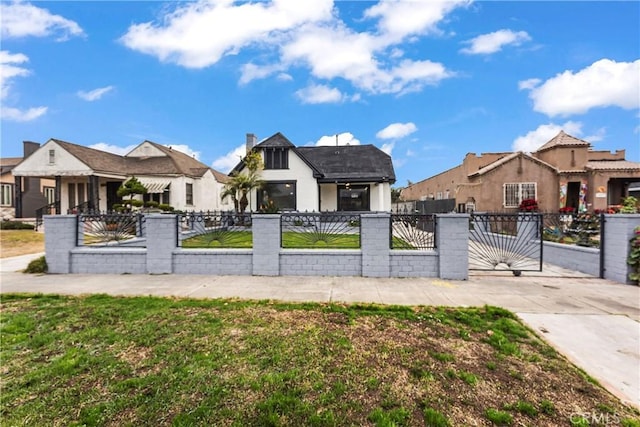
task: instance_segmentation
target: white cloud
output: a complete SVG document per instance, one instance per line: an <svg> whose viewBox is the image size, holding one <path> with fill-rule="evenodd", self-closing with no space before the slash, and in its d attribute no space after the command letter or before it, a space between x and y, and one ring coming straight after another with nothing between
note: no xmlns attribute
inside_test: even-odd
<svg viewBox="0 0 640 427"><path fill-rule="evenodd" d="M338 89L329 87L324 85L312 85L296 91L296 96L300 99L302 103L307 104L337 103L342 102L345 98L343 94Z"/></svg>
<svg viewBox="0 0 640 427"><path fill-rule="evenodd" d="M579 137L582 133L582 123L578 122L569 121L560 125L552 123L541 125L536 129L527 133L526 135L517 137L513 142L512 147L513 151L533 152L557 135L562 130L566 133L576 137Z"/></svg>
<svg viewBox="0 0 640 427"><path fill-rule="evenodd" d="M67 39L71 36L80 36L84 35L82 28L75 22L58 15L51 14L48 10L40 8L24 2L16 1L9 4L3 2L0 7L1 36L8 38L15 38L32 36L39 37L44 37L54 34L58 35L57 41L63 41Z"/></svg>
<svg viewBox="0 0 640 427"><path fill-rule="evenodd" d="M118 146L111 144L101 142L88 146L91 148L123 156L127 154L131 151L139 145L135 144L123 147Z"/></svg>
<svg viewBox="0 0 640 427"><path fill-rule="evenodd" d="M418 130L415 124L411 122L406 123L394 123L389 125L383 129L376 133L376 137L380 139L399 139L407 136Z"/></svg>
<svg viewBox="0 0 640 427"><path fill-rule="evenodd" d="M185 154L198 160L200 159L201 154L199 151L195 151L185 144L163 144L164 146L172 148L174 150L179 151Z"/></svg>
<svg viewBox="0 0 640 427"><path fill-rule="evenodd" d="M23 77L29 75L31 72L27 69L14 64L21 64L28 61L28 57L22 53L14 54L10 53L9 51L4 50L0 52L0 99L4 99L8 95L12 80L16 77Z"/></svg>
<svg viewBox="0 0 640 427"><path fill-rule="evenodd" d="M210 1L200 0L193 3L181 3L156 21L131 25L121 40L128 48L189 68L202 68L215 64L226 55L236 54L246 48L259 49L262 64L252 63L242 65L239 84L247 84L251 81L274 76L279 79L292 77L287 71L292 67L306 67L314 78L327 81L323 85L334 79L344 79L358 89L373 94L393 93L398 94L421 90L425 85L436 85L442 80L456 75L441 64L424 59L403 59L405 53L396 45L424 34L439 33L437 26L453 9L470 4L469 0L452 0L411 2L384 0L365 11L364 18L378 20L376 32L358 32L350 28L334 14L333 0L306 2L295 0L274 0L269 2L235 3L229 0ZM303 88L299 96L302 101L310 99ZM330 102L337 102L337 92L331 91Z"/></svg>
<svg viewBox="0 0 640 427"><path fill-rule="evenodd" d="M289 31L309 22L325 20L331 17L333 2L329 0L319 0L311 2L303 2L296 0L275 0L270 3L242 3L237 5L228 0L212 1L201 0L193 3L179 4L174 11L166 15L159 25L149 22L132 25L120 40L131 49L155 56L162 61L173 62L189 68L203 68L216 63L225 55L235 54L241 49L253 44L271 44L277 46L281 39L282 32Z"/></svg>
<svg viewBox="0 0 640 427"><path fill-rule="evenodd" d="M229 152L225 155L214 160L212 164L213 168L222 172L227 173L231 171L240 161L246 154L246 145L242 144Z"/></svg>
<svg viewBox="0 0 640 427"><path fill-rule="evenodd" d="M77 96L87 101L93 101L98 100L105 94L115 88L112 86L105 86L107 87L98 88L87 92L85 91L78 91Z"/></svg>
<svg viewBox="0 0 640 427"><path fill-rule="evenodd" d="M0 115L3 120L25 122L33 120L43 115L47 112L47 107L42 106L23 109L8 106L6 100L8 97L13 80L17 77L24 77L31 74L30 70L17 65L28 61L28 57L23 54L13 54L4 50L0 52L0 100L2 100L2 107L0 111Z"/></svg>
<svg viewBox="0 0 640 427"><path fill-rule="evenodd" d="M529 90L533 89L541 83L541 80L537 78L532 78L522 81L518 82L518 89L521 90Z"/></svg>
<svg viewBox="0 0 640 427"><path fill-rule="evenodd" d="M440 33L436 25L442 21L446 14L458 7L469 5L471 1L432 0L426 1L409 1L383 0L366 10L365 17L370 18L379 18L378 28L384 37L388 37L393 41L398 41L409 35L415 35L429 33Z"/></svg>
<svg viewBox="0 0 640 427"><path fill-rule="evenodd" d="M382 145L382 147L380 147L380 150L384 152L390 156L392 155L392 151L395 146L395 142L390 142Z"/></svg>
<svg viewBox="0 0 640 427"><path fill-rule="evenodd" d="M640 59L633 62L618 62L607 59L602 59L575 73L569 70L557 75L538 86L532 88L529 97L533 100L534 110L545 114L551 117L585 113L593 108L615 106L625 109L633 109L640 108L640 78Z"/></svg>
<svg viewBox="0 0 640 427"><path fill-rule="evenodd" d="M315 144L315 146L325 146L348 145L360 145L360 141L354 137L353 133L347 132L336 135L322 136Z"/></svg>
<svg viewBox="0 0 640 427"><path fill-rule="evenodd" d="M46 107L36 107L23 110L16 108L2 106L0 111L0 115L3 120L7 120L19 122L24 122L31 121L43 115L47 112L48 108Z"/></svg>
<svg viewBox="0 0 640 427"><path fill-rule="evenodd" d="M500 51L504 46L511 45L518 46L527 41L531 41L531 38L527 32L523 31L514 32L514 31L507 29L503 29L490 33L484 34L463 42L470 46L460 50L460 52L467 54L491 54Z"/></svg>

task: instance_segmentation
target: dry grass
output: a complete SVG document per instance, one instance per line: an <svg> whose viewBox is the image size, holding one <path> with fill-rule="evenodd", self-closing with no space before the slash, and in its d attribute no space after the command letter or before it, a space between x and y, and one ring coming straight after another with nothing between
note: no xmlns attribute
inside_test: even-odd
<svg viewBox="0 0 640 427"><path fill-rule="evenodd" d="M0 258L4 258L30 254L44 252L44 233L31 230L0 230Z"/></svg>

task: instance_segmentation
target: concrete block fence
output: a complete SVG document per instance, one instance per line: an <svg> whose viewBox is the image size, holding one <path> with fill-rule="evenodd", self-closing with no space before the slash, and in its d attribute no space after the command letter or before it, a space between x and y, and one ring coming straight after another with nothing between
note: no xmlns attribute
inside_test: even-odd
<svg viewBox="0 0 640 427"><path fill-rule="evenodd" d="M108 246L77 246L78 221L75 215L45 216L45 241L47 262L50 273L177 274L250 275L272 276L285 275L390 277L439 277L445 279L465 280L468 276L467 247L468 215L441 215L437 221L436 236L448 236L439 240L436 249L428 251L416 250L390 250L390 213L362 213L361 218L361 248L348 250L282 249L281 244L280 215L253 214L252 219L253 249L184 249L179 246L177 215L150 214L145 217L146 235L146 247Z"/></svg>
<svg viewBox="0 0 640 427"><path fill-rule="evenodd" d="M436 248L432 250L393 250L389 248L390 213L362 213L361 218L361 248L337 250L281 249L280 215L253 214L252 219L253 249L182 249L178 242L178 219L176 215L152 214L146 216L146 248L122 245L106 247L78 246L79 227L76 215L59 215L45 216L45 243L46 259L50 273L119 274L187 274L285 276L296 275L319 276L410 277L435 277L454 280L467 280L469 268L469 214L448 214L436 215ZM631 283L628 279L629 268L626 262L634 227L640 225L640 214L628 215L606 215L602 243L602 250L544 242L543 258L545 262L598 276L601 259L603 263L604 278L623 283Z"/></svg>

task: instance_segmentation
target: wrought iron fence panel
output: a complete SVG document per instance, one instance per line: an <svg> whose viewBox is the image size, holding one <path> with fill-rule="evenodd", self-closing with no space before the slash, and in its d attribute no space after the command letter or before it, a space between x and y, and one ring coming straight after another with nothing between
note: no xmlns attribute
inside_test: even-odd
<svg viewBox="0 0 640 427"><path fill-rule="evenodd" d="M183 248L252 248L252 222L251 213L239 213L231 211L203 211L201 212L187 212L178 215L179 242Z"/></svg>
<svg viewBox="0 0 640 427"><path fill-rule="evenodd" d="M540 236L543 215L534 213L513 213L494 214L486 213L472 213L470 217L469 268L473 270L511 270L517 275L522 271L542 271L542 240Z"/></svg>
<svg viewBox="0 0 640 427"><path fill-rule="evenodd" d="M361 222L360 213L330 212L325 213L282 213L281 218L281 246L285 248L338 249L360 249Z"/></svg>
<svg viewBox="0 0 640 427"><path fill-rule="evenodd" d="M144 237L144 231L146 227L144 214L136 213L91 212L78 214L78 244L88 246L106 246L128 244L134 239Z"/></svg>
<svg viewBox="0 0 640 427"><path fill-rule="evenodd" d="M436 216L432 214L391 214L391 220L390 245L392 249L431 250L436 249Z"/></svg>
<svg viewBox="0 0 640 427"><path fill-rule="evenodd" d="M585 213L543 213L543 230L542 234L545 241L591 247L600 248L600 239L602 216L597 214Z"/></svg>

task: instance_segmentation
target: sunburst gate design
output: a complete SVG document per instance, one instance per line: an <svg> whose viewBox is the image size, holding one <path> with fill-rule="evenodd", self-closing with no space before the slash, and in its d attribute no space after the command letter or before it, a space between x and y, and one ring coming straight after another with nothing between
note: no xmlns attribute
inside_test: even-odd
<svg viewBox="0 0 640 427"><path fill-rule="evenodd" d="M311 248L322 249L326 248L337 249L355 249L360 248L360 215L356 213L329 212L325 213L286 213L281 216L282 248Z"/></svg>
<svg viewBox="0 0 640 427"><path fill-rule="evenodd" d="M143 235L143 230L145 223L144 215L127 213L123 214L117 213L87 213L78 215L78 220L81 224L78 230L82 240L80 242L86 245L98 246L103 245L116 245Z"/></svg>
<svg viewBox="0 0 640 427"><path fill-rule="evenodd" d="M501 270L512 271L517 275L522 271L542 271L542 214L534 213L497 214L479 213L473 213L470 217L469 266L470 270Z"/></svg>
<svg viewBox="0 0 640 427"><path fill-rule="evenodd" d="M436 246L435 234L436 226L436 219L435 215L427 214L391 214L391 249L421 250L433 250Z"/></svg>
<svg viewBox="0 0 640 427"><path fill-rule="evenodd" d="M178 218L178 224L183 248L252 248L252 225L251 214L247 213L224 212L220 211L208 211L206 212L196 212L181 214Z"/></svg>

